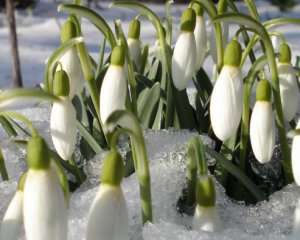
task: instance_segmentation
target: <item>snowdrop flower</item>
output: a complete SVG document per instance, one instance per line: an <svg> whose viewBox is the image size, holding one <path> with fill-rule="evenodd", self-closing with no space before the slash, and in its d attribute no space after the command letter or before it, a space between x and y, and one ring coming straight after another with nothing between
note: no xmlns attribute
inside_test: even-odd
<svg viewBox="0 0 300 240"><path fill-rule="evenodd" d="M292 144L292 154L291 152L292 158L292 169L295 182L300 186L300 135L296 135L293 139ZM300 129L300 119L299 119L297 124L296 129Z"/></svg>
<svg viewBox="0 0 300 240"><path fill-rule="evenodd" d="M15 240L20 229L23 221L23 190L26 177L26 173L21 176L21 177L19 182L17 191L14 196L9 205L4 216L3 221L1 226L1 230L0 239L4 240Z"/></svg>
<svg viewBox="0 0 300 240"><path fill-rule="evenodd" d="M203 10L198 3L193 6L196 13L196 23L194 32L196 45L197 53L197 59L196 64L195 71L197 71L201 68L205 58L206 52L207 39L206 26L205 20L203 14L204 11Z"/></svg>
<svg viewBox="0 0 300 240"><path fill-rule="evenodd" d="M125 69L124 71L125 55L124 48L121 46L116 46L113 50L111 57L111 64L108 69L103 80L100 93L100 113L101 119L104 124L111 113L117 110L125 109L125 103L127 87Z"/></svg>
<svg viewBox="0 0 300 240"><path fill-rule="evenodd" d="M67 209L64 195L56 174L50 167L50 157L48 148L44 140L40 137L34 137L28 141L27 156L29 169L27 175L24 187L24 196L23 205L24 223L26 238L28 240L66 240L67 236Z"/></svg>
<svg viewBox="0 0 300 240"><path fill-rule="evenodd" d="M210 103L210 115L212 127L216 136L221 140L224 141L230 138L234 134L237 129L240 122L242 111L243 87L243 83L241 70L239 66L241 59L241 47L237 40L232 40L227 46L225 50L224 61L224 65L219 76L212 93Z"/></svg>
<svg viewBox="0 0 300 240"><path fill-rule="evenodd" d="M218 215L217 210L215 205L216 201L216 195L214 185L210 177L208 176L201 176L197 184L196 188L196 194L197 204L195 214L193 220L193 229L200 232L201 230L205 231L214 232L223 230L223 226L221 221Z"/></svg>
<svg viewBox="0 0 300 240"><path fill-rule="evenodd" d="M183 13L181 19L181 32L177 40L174 50L172 58L172 75L174 86L180 91L185 89L190 81L194 73L196 65L197 57L196 52L197 52L194 32L196 21L196 15L193 9L187 8Z"/></svg>
<svg viewBox="0 0 300 240"><path fill-rule="evenodd" d="M54 82L54 94L59 97L62 101L53 103L50 119L50 127L52 140L55 148L60 157L65 160L69 160L75 150L77 129L76 126L76 113L69 96L69 80L67 75L65 71L61 70L55 73Z"/></svg>
<svg viewBox="0 0 300 240"><path fill-rule="evenodd" d="M140 42L139 36L140 38L140 21L135 19L131 21L129 27L129 37L127 41L130 53L134 63L136 67L138 67L142 59L141 40Z"/></svg>
<svg viewBox="0 0 300 240"><path fill-rule="evenodd" d="M71 100L74 97L77 92L77 91L81 89L84 83L84 76L83 72L77 51L77 50L76 46L74 46L65 53L59 60L61 64L62 70L66 71L70 81L70 90L69 95ZM76 26L72 22L68 20L63 24L61 34L61 39L62 43L68 40L77 36ZM60 64L58 70L60 70Z"/></svg>
<svg viewBox="0 0 300 240"><path fill-rule="evenodd" d="M271 97L271 86L268 80L264 79L258 82L256 93L256 98L257 100L253 109L250 124L250 138L253 151L256 158L260 163L266 163L270 161L272 156L275 143L275 121L272 108Z"/></svg>
<svg viewBox="0 0 300 240"><path fill-rule="evenodd" d="M93 202L88 215L87 231L86 240L129 240L129 231L127 207L120 185L123 177L123 161L121 155L116 151L112 149L105 157L103 164L101 183L97 195Z"/></svg>
<svg viewBox="0 0 300 240"><path fill-rule="evenodd" d="M278 61L279 61L278 66L279 81L280 87L280 93L281 99L284 118L287 122L291 121L295 115L298 109L299 93L297 82L296 74L291 63L291 50L287 44L283 43L279 48L279 52L281 56Z"/></svg>

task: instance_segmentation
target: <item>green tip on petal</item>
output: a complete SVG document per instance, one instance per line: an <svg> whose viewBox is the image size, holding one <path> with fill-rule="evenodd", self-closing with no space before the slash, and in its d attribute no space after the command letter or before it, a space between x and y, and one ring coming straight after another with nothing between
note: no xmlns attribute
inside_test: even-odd
<svg viewBox="0 0 300 240"><path fill-rule="evenodd" d="M215 206L216 200L216 194L214 186L214 184L211 178L207 176L202 176L197 183L196 190L196 196L197 204L203 207L206 207Z"/></svg>
<svg viewBox="0 0 300 240"><path fill-rule="evenodd" d="M67 21L62 25L61 34L61 42L63 43L68 40L72 38L77 37L77 32L75 24L69 20Z"/></svg>
<svg viewBox="0 0 300 240"><path fill-rule="evenodd" d="M46 143L44 139L39 136L37 137L32 138L28 141L27 148L27 159L29 168L32 169L36 170L49 169L50 167L50 157L48 148Z"/></svg>
<svg viewBox="0 0 300 240"><path fill-rule="evenodd" d="M135 39L139 39L140 35L140 21L136 19L135 19L131 21L129 27L129 35L128 33L129 38Z"/></svg>
<svg viewBox="0 0 300 240"><path fill-rule="evenodd" d="M56 71L53 82L53 92L55 96L68 96L70 91L70 86L69 79L67 73L63 70L58 70L60 71Z"/></svg>
<svg viewBox="0 0 300 240"><path fill-rule="evenodd" d="M119 186L121 183L124 173L124 164L121 156L120 153L115 150L112 150L106 154L104 158L103 166L102 170L101 181L104 184L106 184L114 186Z"/></svg>
<svg viewBox="0 0 300 240"><path fill-rule="evenodd" d="M124 66L125 60L125 51L123 46L115 46L115 47L112 52L111 57L111 64L114 65L120 66Z"/></svg>
<svg viewBox="0 0 300 240"><path fill-rule="evenodd" d="M194 3L193 8L196 14L196 16L203 16L204 12L204 10L199 4L195 4Z"/></svg>
<svg viewBox="0 0 300 240"><path fill-rule="evenodd" d="M289 46L285 43L284 43L280 46L279 51L279 52L281 55L279 59L279 62L282 63L291 63L291 51Z"/></svg>
<svg viewBox="0 0 300 240"><path fill-rule="evenodd" d="M196 22L196 16L195 11L191 8L186 8L181 17L181 31L184 31L193 32L195 28Z"/></svg>
<svg viewBox="0 0 300 240"><path fill-rule="evenodd" d="M236 40L232 40L231 42L227 44L224 55L224 65L228 65L237 67L240 65L242 54L242 49L240 43Z"/></svg>
<svg viewBox="0 0 300 240"><path fill-rule="evenodd" d="M257 101L268 101L268 103L271 99L271 85L269 81L265 79L261 79L263 80L260 80L257 86L256 91L256 97Z"/></svg>
<svg viewBox="0 0 300 240"><path fill-rule="evenodd" d="M19 180L18 187L18 191L23 191L27 175L27 172L26 172L23 174L22 175Z"/></svg>

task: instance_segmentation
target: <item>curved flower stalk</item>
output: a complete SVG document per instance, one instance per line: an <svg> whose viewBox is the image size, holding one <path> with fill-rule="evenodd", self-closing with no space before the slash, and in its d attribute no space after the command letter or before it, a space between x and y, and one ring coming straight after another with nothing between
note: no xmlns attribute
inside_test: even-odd
<svg viewBox="0 0 300 240"><path fill-rule="evenodd" d="M176 42L172 58L172 75L174 86L180 91L185 89L190 81L194 73L196 65L197 58L196 51L196 45L194 32L196 21L196 14L192 8L187 8L183 13L181 17L181 32Z"/></svg>
<svg viewBox="0 0 300 240"><path fill-rule="evenodd" d="M223 231L223 225L220 219L215 205L216 203L216 195L214 186L213 182L209 176L205 175L206 176L201 176L197 184L196 190L196 194L197 204L195 214L193 220L193 229L200 232L201 230L206 231L212 232Z"/></svg>
<svg viewBox="0 0 300 240"><path fill-rule="evenodd" d="M142 58L142 54L140 36L140 21L136 19L135 19L131 21L129 27L129 37L127 41L130 54L136 67L138 68L141 62Z"/></svg>
<svg viewBox="0 0 300 240"><path fill-rule="evenodd" d="M122 157L116 150L110 150L105 157L103 164L101 179L101 183L97 194L93 202L88 215L87 231L86 236L86 240L129 240L129 233L128 214L125 199L120 186L123 176L124 169Z"/></svg>
<svg viewBox="0 0 300 240"><path fill-rule="evenodd" d="M67 208L63 192L56 174L50 167L50 157L48 148L44 140L39 136L28 140L27 157L29 169L27 175L24 187L24 196L23 205L24 223L26 238L28 240L35 240L39 239L48 240L65 240L67 237Z"/></svg>
<svg viewBox="0 0 300 240"><path fill-rule="evenodd" d="M295 182L300 186L300 135L296 135L293 139L292 146L292 169ZM296 129L300 129L300 121L299 119L296 128Z"/></svg>
<svg viewBox="0 0 300 240"><path fill-rule="evenodd" d="M195 4L193 7L196 13L196 23L194 32L196 45L197 53L197 57L195 71L198 71L202 66L205 58L206 52L207 38L206 25L205 20L203 15L204 11L198 4Z"/></svg>
<svg viewBox="0 0 300 240"><path fill-rule="evenodd" d="M287 44L283 43L279 48L279 52L281 56L278 61L279 61L278 65L279 85L284 119L289 122L293 119L298 109L298 102L300 97L297 82L296 74L291 63L291 50Z"/></svg>
<svg viewBox="0 0 300 240"><path fill-rule="evenodd" d="M121 110L125 109L125 103L127 87L125 69L124 71L125 55L124 48L121 46L116 46L113 50L111 57L111 64L108 69L103 80L100 93L100 113L101 119L104 125L110 114L116 110Z"/></svg>
<svg viewBox="0 0 300 240"><path fill-rule="evenodd" d="M256 94L257 101L254 106L251 118L250 125L250 138L253 151L256 158L260 163L266 163L270 161L272 156L275 144L275 120L272 108L271 95L271 86L268 80L264 79L259 82L257 87Z"/></svg>
<svg viewBox="0 0 300 240"><path fill-rule="evenodd" d="M55 73L54 82L54 94L59 97L62 101L53 103L50 119L50 127L52 140L55 148L60 157L65 160L69 160L71 157L75 149L76 141L77 128L76 127L76 113L69 96L69 80L67 75L65 71L61 70Z"/></svg>
<svg viewBox="0 0 300 240"><path fill-rule="evenodd" d="M240 122L242 111L243 87L243 83L241 70L239 66L241 59L241 47L237 40L232 40L227 46L225 51L224 64L220 74L212 92L210 104L210 115L212 127L216 136L221 140L224 141L230 138L234 134L237 129Z"/></svg>
<svg viewBox="0 0 300 240"><path fill-rule="evenodd" d="M84 76L79 57L78 55L76 46L73 46L59 59L60 63L58 70L65 70L70 80L70 90L69 95L71 100L74 97L78 90L79 90L83 87L84 81ZM75 24L69 20L63 24L61 34L61 39L62 43L66 42L68 40L77 36L77 32Z"/></svg>
<svg viewBox="0 0 300 240"><path fill-rule="evenodd" d="M1 230L0 239L4 240L15 240L20 229L23 221L23 190L26 177L26 173L21 176L21 177L19 182L17 191L14 196L9 205L4 216L3 221L1 226Z"/></svg>

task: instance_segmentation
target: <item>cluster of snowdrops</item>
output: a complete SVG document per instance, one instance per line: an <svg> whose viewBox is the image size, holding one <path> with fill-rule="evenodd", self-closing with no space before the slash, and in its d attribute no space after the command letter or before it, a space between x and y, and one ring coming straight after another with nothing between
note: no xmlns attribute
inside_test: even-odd
<svg viewBox="0 0 300 240"><path fill-rule="evenodd" d="M249 11L248 15L239 13L234 3L229 0L220 0L218 6L207 0L191 2L181 15L180 34L172 47L172 28L175 24L170 13L171 2L166 2L166 16L162 20L146 6L135 2L114 2L111 7L128 7L138 12L137 16L132 20L126 37L119 19L114 20L115 34L103 18L92 10L82 6L75 0L73 4L61 4L58 10L70 13L68 20L63 25L61 31L61 44L47 60L45 80L40 89L13 89L0 91L0 122L15 144L27 149L28 170L20 179L18 188L5 214L1 228L1 239L15 239L20 227L23 223L27 240L48 239L67 239L67 216L69 200L69 174L75 175L77 187L85 180L86 175L74 155L75 147L79 148L82 158L88 161L97 153L107 150L103 163L99 190L88 214L86 233L86 239L123 239L129 239L128 217L126 203L120 184L123 178L136 171L139 183L143 224L152 220L151 189L147 155L142 127L158 130L170 128L196 130L200 137L193 137L188 145L186 207L196 207L192 229L199 231L222 231L223 226L216 209L216 196L211 174L228 190L234 189L236 199L244 201L247 192L259 202L268 198L267 194L254 184L246 169L249 154L253 153L257 161L264 164L271 160L277 135L280 146L283 163L283 180L286 185L294 181L300 185L300 140L299 133L300 123L296 124L294 117L298 111L299 91L297 77L299 70L291 64L291 50L284 36L275 29L286 24L300 24L300 19L284 18L261 23L254 1L246 1ZM50 131L54 149L49 148L30 121L21 115L7 108L28 101L47 101L51 103ZM81 18L87 18L104 36L97 61L89 55L81 30ZM150 53L148 44L139 39L143 21L151 21L157 33L155 45ZM209 79L202 64L210 55L214 63L214 79ZM125 156L119 153L119 138L125 134L128 138L129 146ZM215 141L214 149L203 145L200 134L206 134ZM228 39L229 22L239 23L234 39ZM195 86L194 104L190 102L186 89L192 80ZM208 170L206 153L216 159L214 166ZM296 215L294 230L295 238L300 232L300 221ZM1 172L3 180L8 179L3 158L1 158ZM241 74L246 61L251 61L251 66L246 75ZM254 107L249 103L255 85L256 101ZM287 131L293 136L292 151L288 143ZM209 18L211 23L210 37L208 33L205 18ZM111 51L105 60L105 49L108 42ZM282 42L279 47L272 43L272 38ZM253 52L254 47L262 50Z"/></svg>

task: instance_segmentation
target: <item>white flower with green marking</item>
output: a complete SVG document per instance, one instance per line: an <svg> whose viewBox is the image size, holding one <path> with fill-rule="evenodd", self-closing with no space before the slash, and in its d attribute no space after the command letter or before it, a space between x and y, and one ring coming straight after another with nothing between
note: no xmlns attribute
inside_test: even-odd
<svg viewBox="0 0 300 240"><path fill-rule="evenodd" d="M185 89L192 78L195 72L196 63L197 59L197 51L194 32L196 21L196 15L193 9L187 8L183 13L181 19L181 32L176 42L172 58L172 77L174 85L180 91Z"/></svg>
<svg viewBox="0 0 300 240"><path fill-rule="evenodd" d="M225 51L225 57L224 61L225 63L223 67L216 83L213 89L210 102L210 117L213 130L215 134L220 140L224 141L228 139L235 134L240 122L241 118L242 111L243 91L243 82L241 70L239 67L241 56L241 48L239 43L235 40L229 43Z"/></svg>
<svg viewBox="0 0 300 240"><path fill-rule="evenodd" d="M275 120L272 108L271 95L271 86L268 80L263 79L258 83L256 96L257 100L253 109L250 124L250 138L253 152L257 160L261 163L266 163L270 161L272 156L275 144Z"/></svg>
<svg viewBox="0 0 300 240"><path fill-rule="evenodd" d="M140 21L135 19L130 22L129 31L129 36L127 41L130 54L134 63L136 67L139 67L140 63L142 59L142 51L140 37Z"/></svg>
<svg viewBox="0 0 300 240"><path fill-rule="evenodd" d="M124 69L125 55L124 50L122 46L117 46L113 49L111 60L111 64L108 69L103 80L100 93L100 113L101 119L104 124L112 112L125 109L125 103L127 87L125 70Z"/></svg>
<svg viewBox="0 0 300 240"><path fill-rule="evenodd" d="M292 167L294 179L298 186L299 185L300 187L300 135L296 135L293 139L292 144ZM296 129L300 129L300 121L299 119L296 128Z"/></svg>
<svg viewBox="0 0 300 240"><path fill-rule="evenodd" d="M196 24L194 32L195 38L196 47L197 51L197 58L195 70L198 71L202 66L205 59L206 52L207 38L206 27L205 20L203 16L197 16L196 19Z"/></svg>

